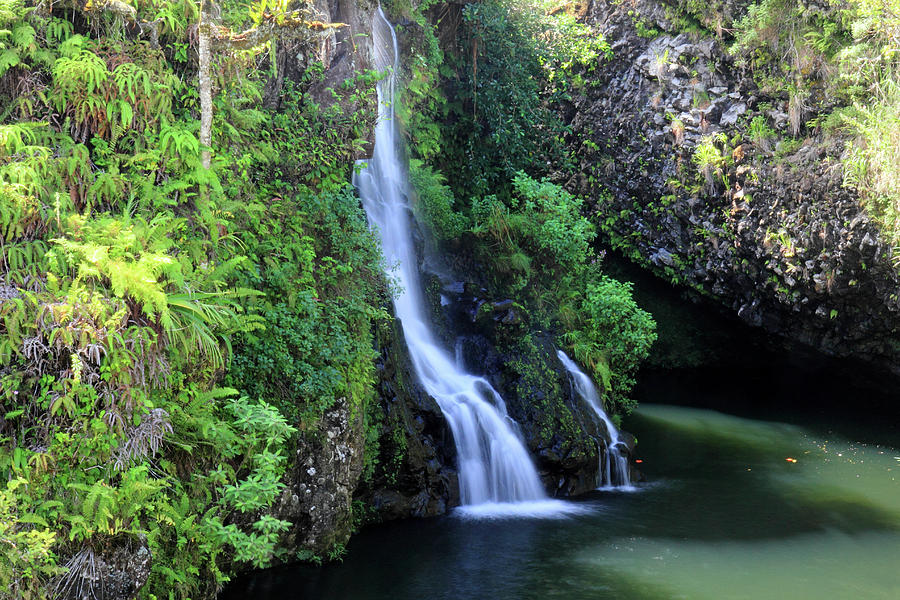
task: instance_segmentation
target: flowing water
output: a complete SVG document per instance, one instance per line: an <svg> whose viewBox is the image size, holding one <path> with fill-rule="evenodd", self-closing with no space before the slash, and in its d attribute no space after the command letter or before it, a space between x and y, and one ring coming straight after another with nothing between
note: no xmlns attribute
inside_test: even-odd
<svg viewBox="0 0 900 600"><path fill-rule="evenodd" d="M558 350L557 356L571 376L575 390L586 402L605 426L607 431L607 451L602 453L600 469L600 487L618 488L627 489L631 488L630 471L628 462L627 447L620 437L620 433L602 407L602 401L593 382L565 352Z"/></svg>
<svg viewBox="0 0 900 600"><path fill-rule="evenodd" d="M741 418L707 410L681 407L643 405L623 425L640 440L635 452L649 483L637 483L638 493L594 492L577 503L588 512L559 520L533 519L473 521L454 516L389 524L366 530L352 539L344 562L319 568L295 567L268 571L241 582L234 598L331 600L478 599L688 599L895 600L900 597L900 447L857 442L838 431Z"/></svg>
<svg viewBox="0 0 900 600"><path fill-rule="evenodd" d="M416 374L426 390L438 403L452 431L457 450L461 503L473 515L528 513L565 510L566 505L547 499L535 468L519 436L515 422L507 415L504 401L485 379L464 372L433 334L425 308L412 233L414 222L406 195L407 181L399 150L401 141L393 116L395 82L393 74L399 70L397 38L393 29L379 7L373 31L376 69L389 71L389 76L378 83L379 120L376 126L373 156L360 171L355 181L371 226L378 231L387 263L391 268L388 274L401 288L394 300L395 313L400 322Z"/></svg>

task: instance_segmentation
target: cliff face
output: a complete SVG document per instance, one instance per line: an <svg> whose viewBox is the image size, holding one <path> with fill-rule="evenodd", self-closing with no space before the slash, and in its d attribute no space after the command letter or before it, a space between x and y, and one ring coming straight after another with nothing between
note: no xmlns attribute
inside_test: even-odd
<svg viewBox="0 0 900 600"><path fill-rule="evenodd" d="M748 323L836 356L854 355L898 370L900 349L892 339L898 325L898 278L886 245L853 192L843 187L839 160L844 142L809 138L787 143L790 117L785 99L765 97L750 79L737 71L719 39L678 32L663 3L637 1L626 5L598 1L583 9L583 17L611 44L614 58L597 66L564 111L572 133L567 141L580 161L578 172L566 185L585 199L598 227L634 261L727 307ZM339 402L326 416L320 436L300 443L276 516L294 523L287 545L321 555L346 542L359 517L378 520L439 515L460 503L453 437L437 406L416 381L398 323L378 331L378 410L375 416L378 454L373 471L365 476L366 428L361 416ZM505 398L510 416L517 421L549 492L568 496L593 488L604 438L588 408L573 394L566 375L555 358L551 335L523 330L514 300L486 297L479 285L434 280L431 294L438 308L441 293L450 304L434 312L448 345L462 333L459 355L470 370L486 377ZM370 26L375 5L341 0L321 5L332 21L349 23L320 48L329 66L319 94L371 64ZM762 115L784 140L749 139L749 122ZM286 78L302 73L307 58L282 49ZM694 157L703 144L729 159L702 166ZM729 21L743 9L730 3L723 8ZM647 38L646 29L652 24L660 33Z"/></svg>
<svg viewBox="0 0 900 600"><path fill-rule="evenodd" d="M302 556L326 556L347 542L353 530L365 521L442 514L459 502L452 439L437 405L420 390L412 373L399 324L383 325L375 337L381 354L377 361L376 402L370 404L366 416L343 397L325 415L319 431L299 438L285 481L287 485L271 513L293 524L281 543ZM280 41L278 46L279 76L267 84L266 103L277 108L280 92L286 80L300 81L314 60L325 64L323 76L308 92L318 104L327 105L336 100L329 90L373 67L372 24L378 3L355 0L324 0L315 4L325 21L347 25L330 31L314 48Z"/></svg>
<svg viewBox="0 0 900 600"><path fill-rule="evenodd" d="M378 361L378 374L377 391L382 412L380 425L379 454L372 483L361 486L357 494L374 512L374 517L380 520L441 515L460 503L456 463L456 453L451 432L436 402L425 393L415 376L399 323L395 321L380 334L381 355Z"/></svg>
<svg viewBox="0 0 900 600"><path fill-rule="evenodd" d="M893 339L899 323L898 278L889 249L852 190L842 187L841 155L845 140L827 140L822 137L790 138L791 119L787 98L767 97L738 69L717 37L680 33L671 17L675 6L647 1L623 4L599 0L584 12L584 20L609 40L614 58L598 66L565 110L572 131L568 143L580 160L579 173L566 183L573 192L589 198L594 222L628 257L673 282L688 286L728 307L749 324L836 356L855 356L900 372L900 348ZM730 22L743 11L740 4L728 3L718 9L711 5L709 21ZM773 136L753 136L749 127L756 116L771 127Z"/></svg>
<svg viewBox="0 0 900 600"><path fill-rule="evenodd" d="M345 400L327 413L318 435L300 440L287 479L287 486L273 512L274 516L293 523L284 544L290 548L322 556L345 544L356 527L366 521L441 515L460 503L452 435L438 407L416 382L398 323L384 326L377 336L381 354L377 361L376 411L368 416L376 424L368 430L377 437L377 457L368 457L364 454L375 446L367 438L362 414L352 414ZM364 474L365 458L373 464L371 473Z"/></svg>

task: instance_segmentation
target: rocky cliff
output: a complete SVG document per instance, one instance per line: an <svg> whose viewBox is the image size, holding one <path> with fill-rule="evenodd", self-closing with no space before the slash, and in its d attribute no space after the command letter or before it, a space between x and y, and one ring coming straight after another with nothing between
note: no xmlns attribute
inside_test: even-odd
<svg viewBox="0 0 900 600"><path fill-rule="evenodd" d="M895 340L900 314L897 292L899 281L890 250L853 191L842 186L841 156L845 139L827 139L813 129L792 137L801 117L785 97L763 95L753 80L735 66L723 40L702 27L685 34L677 3L642 1L622 3L600 0L576 8L584 20L608 39L614 58L597 67L564 111L572 130L568 143L580 161L577 175L566 183L572 191L590 199L593 218L608 240L632 259L665 278L718 301L752 325L835 356L855 356L900 372L900 347ZM731 23L743 10L741 2L710 6L707 23ZM754 118L766 133L752 130Z"/></svg>

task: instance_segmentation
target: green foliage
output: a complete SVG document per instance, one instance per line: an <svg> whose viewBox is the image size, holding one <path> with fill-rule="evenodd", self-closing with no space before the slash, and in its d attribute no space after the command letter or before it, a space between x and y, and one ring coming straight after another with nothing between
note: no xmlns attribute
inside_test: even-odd
<svg viewBox="0 0 900 600"><path fill-rule="evenodd" d="M158 39L99 12L74 6L35 12L21 0L0 0L0 477L15 484L0 492L0 582L2 597L45 597L81 587L86 595L99 593L87 569L99 553L146 538L154 558L144 597L212 598L239 565L264 566L284 551L277 546L287 524L266 514L280 491L296 430L287 424L302 415L303 435L317 436L316 420L327 403L348 402L356 423L374 424L372 324L385 316L379 253L347 181L375 117L375 72L360 73L322 93L323 69L313 67L303 81L285 85L272 110L261 105L268 74L261 51L216 52L215 161L208 171L200 162L194 32L199 3L185 0L139 0L133 5L142 21L158 23ZM273 358L307 395L302 397L257 387L260 364L247 357L258 348L261 361ZM222 20L237 29L253 23L245 7L225 3ZM234 380L248 396L218 385ZM299 339L315 352L284 346ZM319 104L306 92L317 85Z"/></svg>
<svg viewBox="0 0 900 600"><path fill-rule="evenodd" d="M56 535L44 519L34 514L21 514L19 505L22 494L20 488L28 485L27 479L15 478L8 481L4 487L0 489L0 598L28 600L42 598L41 589L51 578L59 573L55 557L52 551Z"/></svg>
<svg viewBox="0 0 900 600"><path fill-rule="evenodd" d="M576 269L585 264L592 256L591 245L595 236L594 228L587 219L580 214L582 202L580 198L573 196L560 187L545 180L539 182L519 172L513 181L514 192L525 201L520 210L533 217L522 223L522 232L538 250L537 255L548 258L564 271Z"/></svg>
<svg viewBox="0 0 900 600"><path fill-rule="evenodd" d="M714 135L704 136L694 150L693 161L697 166L700 174L704 181L707 193L712 194L716 190L717 181L728 185L727 167L732 158L727 146L728 140L724 133Z"/></svg>
<svg viewBox="0 0 900 600"><path fill-rule="evenodd" d="M267 325L265 331L242 336L229 376L231 384L253 396L265 399L301 422L304 429L312 427L323 413L339 399L346 399L354 409L363 409L370 400L373 373L372 322L386 317L384 311L373 306L374 300L383 289L380 253L352 190L347 187L338 190L297 196L296 202L273 206L265 224L277 237L247 237L245 243L260 267L247 283L266 292L272 300L260 308Z"/></svg>
<svg viewBox="0 0 900 600"><path fill-rule="evenodd" d="M597 381L602 383L608 402L620 409L630 410L633 406L628 398L637 366L646 357L655 338L655 325L649 314L639 309L631 298L630 288L601 274L599 258L593 251L594 227L580 212L582 201L547 180L538 181L520 172L512 181L512 193L505 202L496 196L477 197L468 209L469 226L459 247L466 248L476 263L482 265L490 293L496 297L515 298L526 327L559 332L561 344L574 352L574 356L591 371ZM450 211L446 205L439 219L456 223L466 217ZM534 360L522 362L519 371L527 379L538 354L532 350ZM500 339L501 344L517 345L521 329L515 328L512 340ZM564 412L558 412L555 418L563 418Z"/></svg>
<svg viewBox="0 0 900 600"><path fill-rule="evenodd" d="M883 231L893 246L900 244L900 156L897 151L900 143L900 85L889 79L880 88L876 103L869 105L856 104L853 113L844 113L843 118L858 140L855 144L849 144L844 159L844 184L856 188L865 201L867 209L880 222Z"/></svg>
<svg viewBox="0 0 900 600"><path fill-rule="evenodd" d="M441 174L418 159L410 160L409 171L410 182L416 193L416 200L415 207L418 219L422 222L427 224L438 241L449 241L458 238L468 227L468 222L464 215L455 209L455 199L451 189L446 183L446 178Z"/></svg>
<svg viewBox="0 0 900 600"><path fill-rule="evenodd" d="M769 126L765 117L757 115L753 118L748 128L747 135L756 145L768 151L770 144L770 139L776 136L776 132Z"/></svg>
<svg viewBox="0 0 900 600"><path fill-rule="evenodd" d="M374 71L358 72L335 89L327 88L328 100L324 103L317 103L304 91L308 86L322 82L324 74L320 66L312 66L301 86L286 82L280 110L272 116L271 126L262 139L246 140L246 131L233 139L235 150L249 141L260 150L255 164L241 164L241 176L255 176L265 183L274 174L279 182L299 181L314 189L327 190L343 187L349 179L354 160L360 155L375 121L377 110L375 102L375 82L384 75ZM288 190L277 189L278 194ZM248 122L251 131L254 126Z"/></svg>
<svg viewBox="0 0 900 600"><path fill-rule="evenodd" d="M408 40L409 50L403 57L398 102L395 107L396 114L408 138L408 145L418 157L427 160L438 154L441 150L443 138L442 127L437 123L447 108L444 92L440 85L441 69L445 58L438 39L438 25L429 24L424 13L434 2L427 0L414 9L410 6L400 6L396 3L388 9L402 14L404 18L398 20L408 21L410 25L403 25L400 29Z"/></svg>
<svg viewBox="0 0 900 600"><path fill-rule="evenodd" d="M253 404L244 397L227 402L226 409L230 413L231 431L217 430L217 441L226 457L240 456L242 460L236 474L246 469L248 474L239 480L237 474L226 478L221 486L220 508L226 512L254 513L271 505L284 487L280 480L284 472L286 460L282 450L289 437L296 431L275 408L263 402ZM289 527L289 523L264 514L250 525L249 531L233 523L225 525L222 516L210 517L207 525L219 542L233 548L235 562L250 563L258 569L267 566L274 554L279 535Z"/></svg>
<svg viewBox="0 0 900 600"><path fill-rule="evenodd" d="M75 271L74 281L107 280L115 297L129 299L139 306L142 312L150 318L158 317L162 324L170 327L172 323L165 292L165 281L160 281L161 277L183 287L184 279L180 266L168 252L174 244L168 234L177 223L165 215L159 215L149 223L140 219L119 219L110 217L89 220L79 215L71 215L65 229L72 231L72 238L56 238L51 240L59 246L65 264ZM54 274L65 276L67 271Z"/></svg>
<svg viewBox="0 0 900 600"><path fill-rule="evenodd" d="M278 305L261 313L268 324L266 333L244 341L231 369L234 384L257 396L269 399L285 409L306 428L313 427L325 412L339 399L349 393L345 372L355 358L353 340L345 325L329 317L315 297L308 293L298 297L292 307Z"/></svg>
<svg viewBox="0 0 900 600"><path fill-rule="evenodd" d="M583 86L582 73L591 71L610 54L609 47L604 40L564 12L551 11L541 2L511 2L493 1L468 4L463 10L463 23L458 32L459 54L449 58L454 74L445 82L446 96L454 100L448 104L448 122L443 137L443 151L435 164L454 175L451 185L457 197L479 197L494 193L503 196L509 192L509 183L518 171L524 170L535 176L547 176L551 169L568 169L569 163L562 141L566 130L551 103L566 101L573 89Z"/></svg>
<svg viewBox="0 0 900 600"><path fill-rule="evenodd" d="M173 430L172 443L190 456L208 446L216 449L214 454L200 454L201 458L190 473L182 473L176 464L167 460L160 463L169 476L170 491L157 503L155 517L163 525L151 531L148 537L155 559L148 586L160 596L172 599L213 595L229 579L225 568L233 562L261 568L268 565L275 554L280 535L290 525L265 513L283 488L282 478L286 465L289 440L296 432L276 408L263 402L254 402L245 397L230 398L236 391L224 388L202 393L195 388L184 391L172 415Z"/></svg>
<svg viewBox="0 0 900 600"><path fill-rule="evenodd" d="M894 152L900 127L897 120L897 74L900 70L900 4L895 0L878 1L856 0L829 3L824 10L790 0L763 0L750 6L746 15L736 25L735 42L731 50L742 62L752 68L757 78L765 87L788 96L788 110L793 134L798 134L807 115L823 108L830 111L836 103L839 107L829 115L823 114L807 123L825 124L828 131L840 129L857 137L843 157L844 183L858 190L868 209L894 244L900 239L897 217L900 193L896 185L900 171ZM790 61L779 60L786 55L793 57Z"/></svg>
<svg viewBox="0 0 900 600"><path fill-rule="evenodd" d="M764 91L788 98L788 111L794 136L801 131L804 118L812 112L831 109L835 103L846 104L858 101L868 102L884 82L894 78L900 55L898 44L900 40L900 5L894 0L883 1L853 0L846 2L829 2L823 7L814 7L795 0L762 0L748 6L746 12L734 25L734 42L730 49L741 65L749 68Z"/></svg>
<svg viewBox="0 0 900 600"><path fill-rule="evenodd" d="M625 396L634 384L634 376L640 363L648 356L650 348L656 339L655 324L650 314L638 307L632 297L631 284L617 281L606 276L589 282L580 307L585 319L583 326L566 334L565 337L578 361L589 366L606 389L612 393L612 399L628 412L634 407L634 403Z"/></svg>

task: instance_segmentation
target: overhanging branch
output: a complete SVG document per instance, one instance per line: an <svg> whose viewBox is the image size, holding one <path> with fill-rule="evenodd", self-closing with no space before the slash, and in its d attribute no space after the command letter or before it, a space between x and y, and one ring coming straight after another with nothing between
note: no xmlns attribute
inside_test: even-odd
<svg viewBox="0 0 900 600"><path fill-rule="evenodd" d="M289 36L293 37L308 36L313 33L343 28L349 26L344 23L327 23L320 21L308 20L297 16L265 17L260 25L242 32L236 33L222 27L210 27L213 49L251 49L269 41L275 37Z"/></svg>

